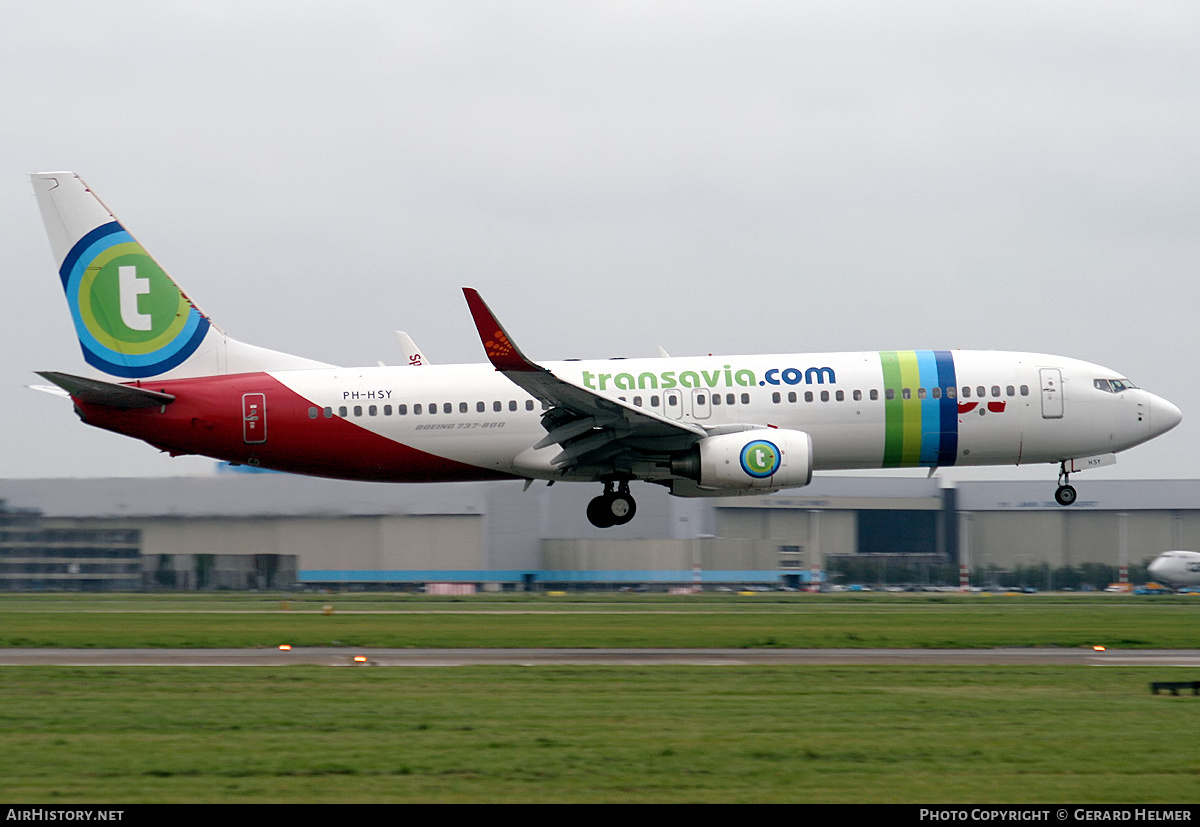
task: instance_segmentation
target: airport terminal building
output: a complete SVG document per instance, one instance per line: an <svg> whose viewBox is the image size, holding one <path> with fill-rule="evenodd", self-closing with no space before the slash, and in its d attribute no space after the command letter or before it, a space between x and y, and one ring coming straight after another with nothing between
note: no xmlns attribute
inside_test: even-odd
<svg viewBox="0 0 1200 827"><path fill-rule="evenodd" d="M654 485L641 485L637 518L625 526L597 530L583 516L594 486L509 482L387 485L264 473L165 478L0 480L0 589L88 589L171 588L417 587L429 584L468 584L480 588L730 585L803 586L823 578L830 560L877 559L881 571L899 561L1008 571L1016 567L1143 564L1167 549L1200 549L1200 481L1089 481L1075 506L1057 506L1047 482L959 482L951 487L936 478L818 476L809 487L774 494L714 499L676 499Z"/></svg>

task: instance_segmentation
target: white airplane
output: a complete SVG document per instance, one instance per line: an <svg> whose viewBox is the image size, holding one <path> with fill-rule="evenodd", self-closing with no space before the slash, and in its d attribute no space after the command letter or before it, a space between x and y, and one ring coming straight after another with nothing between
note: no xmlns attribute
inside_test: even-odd
<svg viewBox="0 0 1200 827"><path fill-rule="evenodd" d="M231 462L325 477L393 482L510 479L599 482L604 490L586 509L591 523L603 527L627 523L637 510L629 483L638 480L661 484L680 497L757 494L809 484L815 470L1059 463L1058 503L1068 505L1077 499L1068 474L1115 462L1115 454L1161 435L1181 422L1180 410L1110 369L1071 358L1028 353L922 350L576 361L534 363L523 354L475 290L463 290L490 364L343 368L241 343L226 335L189 299L76 174L52 171L31 176L85 361L109 380L54 372L40 374L71 397L84 423L138 438L173 455L200 454Z"/></svg>
<svg viewBox="0 0 1200 827"><path fill-rule="evenodd" d="M1155 580L1176 588L1192 585L1200 585L1200 552L1179 550L1162 552L1148 567L1148 571Z"/></svg>

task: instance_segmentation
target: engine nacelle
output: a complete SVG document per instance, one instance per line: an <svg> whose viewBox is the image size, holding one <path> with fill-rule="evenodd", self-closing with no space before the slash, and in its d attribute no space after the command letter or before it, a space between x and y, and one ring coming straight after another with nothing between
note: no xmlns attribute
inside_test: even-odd
<svg viewBox="0 0 1200 827"><path fill-rule="evenodd" d="M811 437L805 432L783 429L756 429L708 437L701 440L693 447L691 454L672 463L672 470L679 475L695 480L701 488L720 490L771 490L808 485L812 480L813 454Z"/></svg>

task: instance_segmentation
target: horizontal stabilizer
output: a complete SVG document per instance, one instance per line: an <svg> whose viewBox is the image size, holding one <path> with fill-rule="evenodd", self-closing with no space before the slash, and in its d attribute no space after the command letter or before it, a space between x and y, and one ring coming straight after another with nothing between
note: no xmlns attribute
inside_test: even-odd
<svg viewBox="0 0 1200 827"><path fill-rule="evenodd" d="M172 402L176 398L172 394L82 377L64 373L45 371L38 374L69 393L72 398L84 403L120 408L137 408L161 406Z"/></svg>

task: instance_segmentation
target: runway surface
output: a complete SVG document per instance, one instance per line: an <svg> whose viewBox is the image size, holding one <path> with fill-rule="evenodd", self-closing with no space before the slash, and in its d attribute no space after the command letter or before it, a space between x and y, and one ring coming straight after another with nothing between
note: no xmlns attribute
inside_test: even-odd
<svg viewBox="0 0 1200 827"><path fill-rule="evenodd" d="M274 666L285 665L427 667L486 665L548 666L553 665L598 665L617 666L682 665L705 666L795 665L1055 665L1200 667L1200 650L1110 650L1034 648L967 649L957 650L899 649L373 649L300 647L285 651L274 649L82 649L20 648L0 649L0 666L41 665L86 666ZM355 663L355 656L366 658L365 663Z"/></svg>

